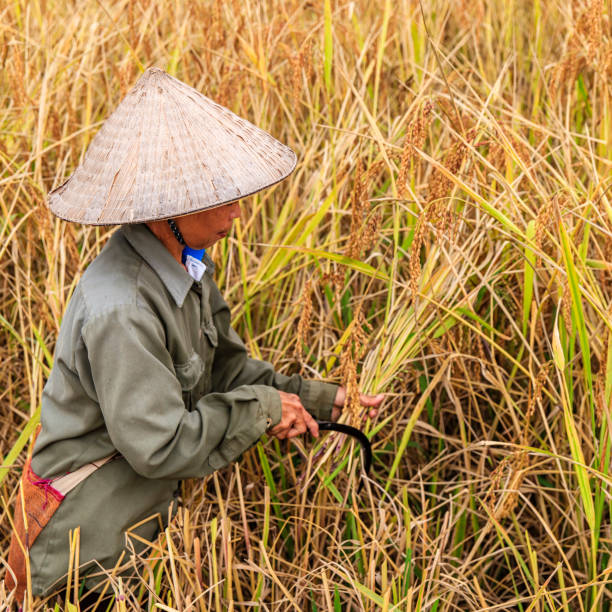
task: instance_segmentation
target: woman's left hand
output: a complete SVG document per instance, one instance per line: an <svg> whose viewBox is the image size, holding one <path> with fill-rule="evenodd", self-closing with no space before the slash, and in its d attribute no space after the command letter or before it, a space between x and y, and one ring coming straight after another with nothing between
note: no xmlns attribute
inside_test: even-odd
<svg viewBox="0 0 612 612"><path fill-rule="evenodd" d="M375 418L378 413L378 408L386 396L383 394L372 395L360 394L360 403L365 408L370 408L368 415L371 418ZM333 421L337 421L341 414L346 400L346 389L343 387L339 387L333 404L331 420Z"/></svg>

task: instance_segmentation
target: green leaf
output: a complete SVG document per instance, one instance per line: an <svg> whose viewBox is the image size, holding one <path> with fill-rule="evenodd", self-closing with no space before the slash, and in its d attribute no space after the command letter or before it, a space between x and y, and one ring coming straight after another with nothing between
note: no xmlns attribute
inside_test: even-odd
<svg viewBox="0 0 612 612"><path fill-rule="evenodd" d="M594 411L593 398L593 385L591 364L589 339L586 327L583 307L582 302L582 295L578 279L578 274L574 263L570 241L563 223L559 224L561 238L561 242L565 266L567 273L572 302L571 307L574 320L575 319L581 349L584 372L584 377L590 402L591 410Z"/></svg>
<svg viewBox="0 0 612 612"><path fill-rule="evenodd" d="M525 249L524 279L523 284L523 309L522 332L525 337L526 334L529 321L534 287L534 275L536 260L536 254L534 249L535 227L535 221L533 220L527 224L526 235L527 245Z"/></svg>
<svg viewBox="0 0 612 612"><path fill-rule="evenodd" d="M378 606L382 607L384 606L384 602L383 598L375 593L367 587L358 582L354 584L358 591L364 595Z"/></svg>
<svg viewBox="0 0 612 612"><path fill-rule="evenodd" d="M362 273L368 276L385 281L389 281L389 276L366 263L335 253L305 247L289 246L281 246L277 247L310 254L318 258L328 259L344 265L349 268Z"/></svg>
<svg viewBox="0 0 612 612"><path fill-rule="evenodd" d="M19 455L26 445L34 430L40 421L40 407L38 407L35 412L30 418L14 445L5 457L0 468L0 484L1 484Z"/></svg>
<svg viewBox="0 0 612 612"><path fill-rule="evenodd" d="M310 602L311 608L311 612L318 612L318 607L317 607L314 595L311 588L310 593L310 598L311 598Z"/></svg>
<svg viewBox="0 0 612 612"><path fill-rule="evenodd" d="M585 517L592 531L595 525L595 510L590 482L587 471L585 468L585 461L574 419L569 402L564 399L563 403L563 409L564 423L572 457L574 460L574 469L577 478ZM563 394L564 398L566 394Z"/></svg>
<svg viewBox="0 0 612 612"><path fill-rule="evenodd" d="M334 603L333 601L334 608L334 612L342 612L342 608L340 599L339 592L337 585L334 585Z"/></svg>

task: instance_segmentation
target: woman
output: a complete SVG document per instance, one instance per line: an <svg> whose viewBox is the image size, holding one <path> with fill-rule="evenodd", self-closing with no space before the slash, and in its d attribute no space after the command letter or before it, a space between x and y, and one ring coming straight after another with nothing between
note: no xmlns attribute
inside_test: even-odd
<svg viewBox="0 0 612 612"><path fill-rule="evenodd" d="M22 479L25 512L18 502L15 518L17 535L13 539L9 561L17 576L19 600L25 586L25 561L19 541L29 547L32 593L43 596L64 584L69 561L69 533L79 527L81 573L88 588L95 588L106 571L119 565L130 545L139 552L154 538L166 519L182 478L205 476L235 460L265 433L284 439L319 431L315 419L337 419L346 396L343 387L279 375L269 363L248 358L244 345L230 325L230 311L213 280L214 265L204 250L229 233L233 220L239 216L239 199L284 179L296 166L293 152L267 134L158 69L148 69L101 128L71 179L50 194L49 205L57 216L80 223L121 225L82 277L66 310L56 348L54 365L42 395L41 428ZM373 417L383 396L361 396Z"/></svg>

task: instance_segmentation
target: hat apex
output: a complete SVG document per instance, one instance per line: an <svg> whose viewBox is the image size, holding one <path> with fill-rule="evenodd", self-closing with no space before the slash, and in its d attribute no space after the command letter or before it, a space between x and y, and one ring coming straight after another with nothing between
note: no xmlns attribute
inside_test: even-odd
<svg viewBox="0 0 612 612"><path fill-rule="evenodd" d="M293 151L266 132L158 68L148 68L98 131L86 152L82 162L67 181L49 194L48 201L52 212L63 219L94 225L137 223L179 216L218 206L253 194L284 179L296 166L296 157Z"/></svg>

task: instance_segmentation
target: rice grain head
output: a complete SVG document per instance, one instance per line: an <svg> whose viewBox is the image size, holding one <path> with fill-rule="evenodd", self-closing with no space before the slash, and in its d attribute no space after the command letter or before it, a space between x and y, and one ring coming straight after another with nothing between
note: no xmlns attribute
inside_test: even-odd
<svg viewBox="0 0 612 612"><path fill-rule="evenodd" d="M562 284L561 311L562 317L567 331L570 335L572 331L571 306L572 301L568 278L566 274L563 278Z"/></svg>
<svg viewBox="0 0 612 612"><path fill-rule="evenodd" d="M571 91L578 75L587 65L595 69L603 68L602 72L605 76L607 68L606 56L607 52L603 30L604 17L603 12L603 0L592 0L578 16L574 22L574 26L568 37L565 52L553 68L550 85L551 97L556 100L562 84L568 85L563 93ZM598 64L597 59L604 60Z"/></svg>
<svg viewBox="0 0 612 612"><path fill-rule="evenodd" d="M303 43L297 53L292 54L289 58L291 89L291 96L294 114L299 115L302 107L300 100L303 88L304 78L308 83L312 75L313 68L312 57L312 41L310 40Z"/></svg>
<svg viewBox="0 0 612 612"><path fill-rule="evenodd" d="M368 196L369 187L372 180L378 173L383 166L383 161L374 162L365 173L361 159L357 163L353 188L351 195L351 222L349 235L344 253L348 258L358 259L376 243L382 219L380 211L370 216L370 206Z"/></svg>
<svg viewBox="0 0 612 612"><path fill-rule="evenodd" d="M409 252L408 277L408 284L413 300L415 299L418 292L419 282L421 271L421 250L424 245L427 221L425 214L421 214L415 225L414 233Z"/></svg>
<svg viewBox="0 0 612 612"><path fill-rule="evenodd" d="M487 498L487 503L495 520L500 521L512 514L518 505L519 492L529 467L529 456L526 451L520 450L503 459L491 475L491 483Z"/></svg>
<svg viewBox="0 0 612 612"><path fill-rule="evenodd" d="M303 345L307 344L309 328L310 330L313 309L312 302L312 283L310 279L305 283L300 299L300 303L302 304L302 308L297 328L297 335L294 353L297 360L301 363L303 356Z"/></svg>
<svg viewBox="0 0 612 612"><path fill-rule="evenodd" d="M402 152L398 177L398 183L400 195L406 195L408 182L414 177L415 171L415 165L418 159L418 155L417 150L422 149L424 145L427 130L431 121L433 108L433 104L429 99L421 104L415 115L408 123Z"/></svg>
<svg viewBox="0 0 612 612"><path fill-rule="evenodd" d="M428 195L426 211L426 218L435 228L439 238L448 232L453 225L454 216L448 199L453 187L453 183L437 166L432 172L428 185ZM461 170L468 151L468 145L461 140L457 140L449 149L442 164L451 175L459 176ZM470 130L468 137L470 141L474 138L474 131Z"/></svg>
<svg viewBox="0 0 612 612"><path fill-rule="evenodd" d="M539 210L535 220L535 234L534 241L537 250L541 250L544 242L546 231L550 229L552 220L553 220L555 207L560 205L561 201L559 196L554 196L554 198L547 201Z"/></svg>
<svg viewBox="0 0 612 612"><path fill-rule="evenodd" d="M602 24L603 26L603 0L593 0L585 11L585 16L584 35L586 39L587 54L587 61L592 65L599 55L600 50L602 49L603 33Z"/></svg>
<svg viewBox="0 0 612 612"><path fill-rule="evenodd" d="M524 419L525 421L521 436L521 443L523 446L527 446L529 442L529 430L531 422L537 403L541 402L542 396L542 391L548 375L550 364L545 364L539 371L534 384L533 380L530 387L528 403Z"/></svg>
<svg viewBox="0 0 612 612"><path fill-rule="evenodd" d="M594 398L596 419L599 426L603 422L604 414L608 420L612 417L612 393L608 401L606 399L606 386L605 382L608 378L610 374L608 371L608 356L610 348L609 339L610 341L610 330L604 330L603 335L603 341L602 350L599 356L599 371L595 379ZM612 320L612 303L608 309L608 318Z"/></svg>
<svg viewBox="0 0 612 612"><path fill-rule="evenodd" d="M16 107L25 107L28 102L28 98L25 87L25 72L21 48L21 45L14 40L11 46L11 60L8 65L7 75L8 75L10 89L13 93L13 99Z"/></svg>
<svg viewBox="0 0 612 612"><path fill-rule="evenodd" d="M346 400L344 405L343 412L348 412L350 424L358 425L361 418L360 387L357 365L364 354L367 347L367 335L369 328L363 313L362 302L356 306L353 319L349 327L349 336L341 352L339 369L343 384L346 390Z"/></svg>

